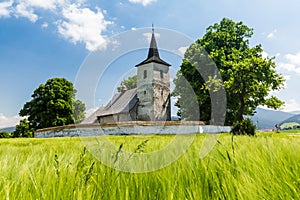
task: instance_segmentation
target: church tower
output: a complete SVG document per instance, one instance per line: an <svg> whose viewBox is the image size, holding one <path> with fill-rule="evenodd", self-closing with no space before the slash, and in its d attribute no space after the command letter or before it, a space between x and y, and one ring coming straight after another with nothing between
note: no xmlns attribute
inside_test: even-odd
<svg viewBox="0 0 300 200"><path fill-rule="evenodd" d="M170 81L169 68L171 65L164 61L160 58L158 50L154 32L154 28L152 28L152 34L150 46L147 59L137 65L137 95L139 102L137 110L137 120L144 121L170 121L171 119L170 89Z"/></svg>

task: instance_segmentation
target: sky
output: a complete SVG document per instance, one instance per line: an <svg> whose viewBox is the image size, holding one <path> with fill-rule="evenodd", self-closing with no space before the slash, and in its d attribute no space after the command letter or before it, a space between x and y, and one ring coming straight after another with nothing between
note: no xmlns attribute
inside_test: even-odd
<svg viewBox="0 0 300 200"><path fill-rule="evenodd" d="M0 0L0 128L17 124L20 119L18 113L25 103L30 100L34 89L52 77L62 77L74 82L88 56L97 51L104 51L106 45L111 38L126 31L132 31L142 28L148 28L151 32L151 24L154 23L155 27L176 31L190 38L194 41L203 36L207 27L218 22L225 17L236 21L241 21L248 26L254 29L254 34L250 41L252 46L262 44L265 56L276 56L277 71L286 78L285 88L272 93L287 103L282 111L300 111L299 81L300 75L300 21L300 2L296 0L254 0L250 1L244 0L213 0L209 1L197 0L176 1L172 0L104 0L100 1L90 0ZM112 77L124 66L130 68L144 59L147 53L146 49L129 54L113 62L111 72L107 71L107 82L99 83L102 89L96 91L94 105L87 105L88 109L101 106L107 102L111 95L104 91L107 85L111 84L108 77ZM171 62L175 70L180 64L181 57L162 52L162 57ZM160 41L158 37L158 46L160 46Z"/></svg>

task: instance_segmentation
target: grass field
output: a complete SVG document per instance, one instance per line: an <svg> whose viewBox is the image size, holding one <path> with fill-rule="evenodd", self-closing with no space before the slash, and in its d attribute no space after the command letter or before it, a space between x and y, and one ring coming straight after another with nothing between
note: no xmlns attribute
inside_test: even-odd
<svg viewBox="0 0 300 200"><path fill-rule="evenodd" d="M289 136L285 133L278 134L274 133L260 133L255 137L242 136L234 137L228 134L223 134L218 138L218 142L208 156L202 159L199 158L199 151L205 136L197 135L194 141L185 154L172 164L162 169L148 173L135 174L117 171L104 165L96 159L87 151L79 138L26 139L0 139L0 199L142 199L250 199L300 199L300 138L298 134ZM145 137L127 136L109 137L109 139L118 146L123 143L125 149L133 151L139 149L141 153L148 153L156 150L172 140L173 136L149 136ZM147 144L142 142L148 140Z"/></svg>

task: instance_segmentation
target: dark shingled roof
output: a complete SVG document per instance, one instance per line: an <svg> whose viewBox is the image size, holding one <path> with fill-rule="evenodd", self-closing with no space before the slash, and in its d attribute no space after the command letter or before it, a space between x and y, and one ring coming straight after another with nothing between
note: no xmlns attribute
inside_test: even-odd
<svg viewBox="0 0 300 200"><path fill-rule="evenodd" d="M137 88L133 89L115 94L108 104L104 107L102 107L96 111L96 116L106 116L116 114L125 113L129 113L129 112L136 104L138 100L137 97Z"/></svg>
<svg viewBox="0 0 300 200"><path fill-rule="evenodd" d="M152 33L152 36L149 50L147 59L140 63L141 64L136 65L136 67L146 64L154 62L157 63L162 64L167 66L171 66L170 64L164 61L160 58L159 53L157 46L156 39L155 40L154 30Z"/></svg>
<svg viewBox="0 0 300 200"><path fill-rule="evenodd" d="M109 116L110 115L125 113L129 113L130 110L136 105L138 101L137 94L137 88L126 91L117 93L116 93L110 101L106 106L101 107L95 112L85 120L81 123L83 124L96 123L97 121L97 117Z"/></svg>
<svg viewBox="0 0 300 200"><path fill-rule="evenodd" d="M94 112L90 115L82 122L80 123L83 124L90 124L99 122L97 120L97 113L102 113L100 112L104 109L104 105L103 107L101 107Z"/></svg>

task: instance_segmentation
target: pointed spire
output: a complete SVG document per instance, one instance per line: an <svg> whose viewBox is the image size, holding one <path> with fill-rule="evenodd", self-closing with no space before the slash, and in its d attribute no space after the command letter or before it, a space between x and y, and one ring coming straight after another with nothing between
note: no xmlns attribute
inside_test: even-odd
<svg viewBox="0 0 300 200"><path fill-rule="evenodd" d="M152 34L154 34L154 24L152 22Z"/></svg>
<svg viewBox="0 0 300 200"><path fill-rule="evenodd" d="M159 53L158 51L156 39L155 38L154 29L153 27L152 32L153 30L150 44L150 47L148 52L148 56L147 60L148 59L152 57L156 57L161 58L159 57Z"/></svg>
<svg viewBox="0 0 300 200"><path fill-rule="evenodd" d="M158 49L156 40L155 37L154 26L152 23L152 34L151 38L150 47L148 51L148 56L146 60L141 63L135 66L137 67L141 65L142 65L153 62L169 66L171 66L171 65L164 61L160 58Z"/></svg>

